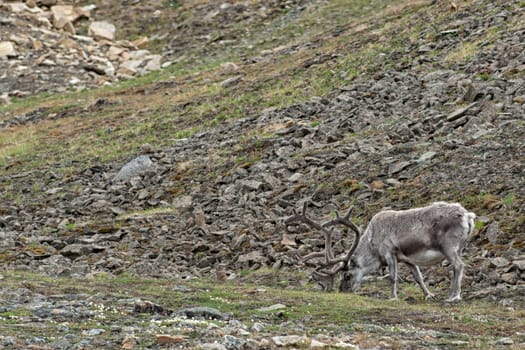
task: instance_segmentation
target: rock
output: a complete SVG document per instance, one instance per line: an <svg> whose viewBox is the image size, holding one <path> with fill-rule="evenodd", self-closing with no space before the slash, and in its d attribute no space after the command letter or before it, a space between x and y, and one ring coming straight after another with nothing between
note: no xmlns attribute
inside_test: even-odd
<svg viewBox="0 0 525 350"><path fill-rule="evenodd" d="M495 267L499 268L506 267L510 265L510 261L508 259L501 257L498 257L490 259L490 264Z"/></svg>
<svg viewBox="0 0 525 350"><path fill-rule="evenodd" d="M431 151L430 151L423 154L418 158L417 162L420 163L425 163L429 161L436 156L437 152Z"/></svg>
<svg viewBox="0 0 525 350"><path fill-rule="evenodd" d="M239 68L235 63L231 62L226 62L221 64L222 73L225 74L231 74L236 72L240 69Z"/></svg>
<svg viewBox="0 0 525 350"><path fill-rule="evenodd" d="M93 252L100 252L106 249L105 248L89 244L72 244L65 246L61 251L60 249L60 254L73 260L81 256L89 254Z"/></svg>
<svg viewBox="0 0 525 350"><path fill-rule="evenodd" d="M11 101L8 94L6 93L2 93L4 94L0 95L0 104L5 104L7 105L11 103Z"/></svg>
<svg viewBox="0 0 525 350"><path fill-rule="evenodd" d="M116 32L116 27L112 24L108 22L104 21L96 21L91 23L88 29L88 35L92 36L97 40L105 40L114 41Z"/></svg>
<svg viewBox="0 0 525 350"><path fill-rule="evenodd" d="M131 335L127 335L122 342L121 348L125 350L133 350L138 343L138 341L137 337Z"/></svg>
<svg viewBox="0 0 525 350"><path fill-rule="evenodd" d="M136 313L148 313L166 315L170 315L174 312L173 311L165 308L160 305L153 303L149 301L140 301L140 300L133 303L133 311Z"/></svg>
<svg viewBox="0 0 525 350"><path fill-rule="evenodd" d="M152 168L153 164L151 160L148 155L141 155L132 160L126 164L121 168L117 174L114 179L117 181L125 181L130 179L133 177L141 175Z"/></svg>
<svg viewBox="0 0 525 350"><path fill-rule="evenodd" d="M307 346L310 342L310 341L306 336L292 335L289 335L285 336L276 336L271 338L272 342L277 346L281 347L298 346Z"/></svg>
<svg viewBox="0 0 525 350"><path fill-rule="evenodd" d="M295 173L287 179L289 180L287 181L292 182L297 182L301 180L304 176L303 174L299 173Z"/></svg>
<svg viewBox="0 0 525 350"><path fill-rule="evenodd" d="M258 333L262 332L266 328L264 324L256 322L251 326L251 330Z"/></svg>
<svg viewBox="0 0 525 350"><path fill-rule="evenodd" d="M244 180L241 182L243 189L244 189L248 191L259 191L262 187L264 185L262 182L254 180Z"/></svg>
<svg viewBox="0 0 525 350"><path fill-rule="evenodd" d="M167 335L161 334L163 335L156 335L156 343L159 345L163 346L177 344L183 343L186 339L182 336L175 336Z"/></svg>
<svg viewBox="0 0 525 350"><path fill-rule="evenodd" d="M227 350L229 349L225 346L221 344L217 343L202 343L204 344L200 344L199 349L204 350Z"/></svg>
<svg viewBox="0 0 525 350"><path fill-rule="evenodd" d="M253 251L246 254L240 255L237 260L237 262L242 263L261 263L266 261L267 257L260 251Z"/></svg>
<svg viewBox="0 0 525 350"><path fill-rule="evenodd" d="M397 161L399 162L395 162L389 165L388 171L389 175L393 175L398 173L402 171L411 165L411 162L407 161Z"/></svg>
<svg viewBox="0 0 525 350"><path fill-rule="evenodd" d="M228 334L224 336L223 340L224 346L228 349L238 349L240 350L246 348L243 346L244 342L243 340L234 336Z"/></svg>
<svg viewBox="0 0 525 350"><path fill-rule="evenodd" d="M226 88L233 86L239 83L242 79L242 75L238 75L227 79L225 80L220 83L221 87Z"/></svg>
<svg viewBox="0 0 525 350"><path fill-rule="evenodd" d="M402 185L402 182L396 179L392 178L389 178L385 180L385 182L386 184L393 187L397 187Z"/></svg>
<svg viewBox="0 0 525 350"><path fill-rule="evenodd" d="M147 45L147 44L149 41L148 37L145 36L137 39L133 41L132 42L133 45L138 48L142 48Z"/></svg>
<svg viewBox="0 0 525 350"><path fill-rule="evenodd" d="M256 310L258 311L263 312L268 312L285 309L286 307L286 305L280 304L275 304L267 307L263 307Z"/></svg>
<svg viewBox="0 0 525 350"><path fill-rule="evenodd" d="M512 267L516 268L520 271L525 271L525 259L523 260L514 260L512 263Z"/></svg>
<svg viewBox="0 0 525 350"><path fill-rule="evenodd" d="M1 344L6 347L13 346L15 346L17 343L17 341L15 337L9 336L4 336L0 338Z"/></svg>
<svg viewBox="0 0 525 350"><path fill-rule="evenodd" d="M52 16L53 22L54 27L60 29L64 28L67 24L75 21L79 16L74 7L70 5L56 5L51 7Z"/></svg>
<svg viewBox="0 0 525 350"><path fill-rule="evenodd" d="M490 243L496 244L499 242L501 234L502 234L501 230L499 228L499 224L497 221L493 221L493 222L489 224L486 230L486 235Z"/></svg>
<svg viewBox="0 0 525 350"><path fill-rule="evenodd" d="M507 273L503 273L501 276L501 281L502 281L509 284L516 284L519 278L516 272L509 272Z"/></svg>
<svg viewBox="0 0 525 350"><path fill-rule="evenodd" d="M76 34L76 30L72 22L68 22L64 25L63 30L72 35L74 35Z"/></svg>
<svg viewBox="0 0 525 350"><path fill-rule="evenodd" d="M87 331L84 331L83 333L88 336L97 336L102 334L106 331L104 329L100 329L96 328L95 329L91 329Z"/></svg>
<svg viewBox="0 0 525 350"><path fill-rule="evenodd" d="M503 337L498 339L493 343L496 345L504 345L509 346L514 344L514 340L513 342L512 338L507 337Z"/></svg>
<svg viewBox="0 0 525 350"><path fill-rule="evenodd" d="M280 243L284 246L289 246L293 247L297 245L298 244L294 241L296 240L291 239L285 234L284 233Z"/></svg>
<svg viewBox="0 0 525 350"><path fill-rule="evenodd" d="M210 319L223 320L227 320L231 318L230 314L223 313L214 308L206 307L196 307L192 308L188 308L184 309L178 311L178 314L183 315L189 318L199 318Z"/></svg>
<svg viewBox="0 0 525 350"><path fill-rule="evenodd" d="M324 348L328 347L328 345L324 343L314 339L312 339L312 340L309 347L311 349L324 349Z"/></svg>
<svg viewBox="0 0 525 350"><path fill-rule="evenodd" d="M31 12L32 9L25 4L21 2L13 2L9 3L9 2L6 4L10 11L14 13L29 12Z"/></svg>
<svg viewBox="0 0 525 350"><path fill-rule="evenodd" d="M160 55L150 55L149 57L148 55L148 60L144 68L145 71L148 72L157 70L161 69L161 64L162 56Z"/></svg>
<svg viewBox="0 0 525 350"><path fill-rule="evenodd" d="M461 117L469 110L478 104L478 102L474 102L464 107L460 108L453 112L448 115L446 119L448 122L452 122L457 120Z"/></svg>
<svg viewBox="0 0 525 350"><path fill-rule="evenodd" d="M463 101L467 103L471 103L477 100L484 95L473 85L471 81L470 81L465 84L465 92L462 98Z"/></svg>
<svg viewBox="0 0 525 350"><path fill-rule="evenodd" d="M334 347L344 349L348 349L359 350L359 346L357 346L357 345L345 342L338 342L334 344Z"/></svg>
<svg viewBox="0 0 525 350"><path fill-rule="evenodd" d="M129 60L124 62L120 65L120 66L118 70L118 74L123 75L127 75L131 76L136 74L140 69L139 69L143 62L142 60Z"/></svg>
<svg viewBox="0 0 525 350"><path fill-rule="evenodd" d="M12 42L8 41L3 41L1 42L0 43L0 58L5 58L16 57L17 55L15 48Z"/></svg>

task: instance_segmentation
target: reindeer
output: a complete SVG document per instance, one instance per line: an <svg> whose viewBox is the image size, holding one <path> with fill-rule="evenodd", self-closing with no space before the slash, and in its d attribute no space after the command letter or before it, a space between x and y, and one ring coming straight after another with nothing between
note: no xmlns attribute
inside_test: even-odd
<svg viewBox="0 0 525 350"><path fill-rule="evenodd" d="M301 222L325 234L325 251L311 253L301 259L304 261L325 256L324 263L315 270L312 277L319 283L324 290L332 291L335 277L341 271L342 275L339 289L343 292L357 290L365 276L385 266L389 268L389 276L392 283L391 292L391 299L397 299L398 261L404 262L408 265L416 281L421 288L426 299L435 297L425 285L419 266L429 266L437 264L446 259L451 265L454 271L448 302L461 300L461 283L464 267L460 255L465 243L473 231L475 214L467 210L457 203L436 202L425 207L400 211L384 210L373 216L364 233L350 220L351 209L343 218L336 212L336 218L323 224L318 224L306 216L307 203L304 204L302 213L298 214L295 210L292 216L286 220L286 224ZM335 258L332 251L331 235L333 227L340 223L355 232L355 239L349 252L341 257Z"/></svg>

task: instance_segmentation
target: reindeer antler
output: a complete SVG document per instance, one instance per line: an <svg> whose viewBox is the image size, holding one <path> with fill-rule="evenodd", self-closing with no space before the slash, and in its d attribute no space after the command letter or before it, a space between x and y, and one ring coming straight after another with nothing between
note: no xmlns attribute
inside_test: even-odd
<svg viewBox="0 0 525 350"><path fill-rule="evenodd" d="M314 275L321 283L324 289L330 291L333 287L333 280L336 274L345 267L356 248L361 234L360 229L353 223L349 219L353 208L350 209L346 215L342 218L336 211L336 218L322 225L314 221L306 216L308 202L304 202L302 213L298 214L293 208L293 215L285 221L286 225L296 222L301 222L323 233L325 237L325 248L324 252L314 252L302 257L302 261L305 262L314 258L319 258L324 256L325 262L314 271ZM352 248L345 256L339 258L335 258L332 249L332 241L333 226L339 224L345 225L354 231L356 235ZM326 268L333 266L330 270ZM326 228L332 227L330 230Z"/></svg>
<svg viewBox="0 0 525 350"><path fill-rule="evenodd" d="M333 260L332 264L336 264L340 262L344 262L343 267L346 266L349 260L353 254L357 246L362 235L362 233L358 226L353 223L350 219L351 214L353 210L353 207L351 207L343 218L342 218L336 210L336 218L328 222L323 225L325 227L329 227L334 226L338 224L341 224L351 229L355 234L354 242L351 248L345 256L341 258ZM335 272L336 274L340 269Z"/></svg>
<svg viewBox="0 0 525 350"><path fill-rule="evenodd" d="M317 252L311 253L303 257L302 257L301 261L305 262L314 258L317 258L325 256L326 263L333 259L333 254L331 249L331 238L332 230L328 230L322 225L314 221L306 216L308 202L304 202L302 211L299 215L295 209L293 209L293 215L287 219L286 218L285 224L288 225L295 222L300 222L304 223L309 226L324 233L325 237L325 252ZM326 247L330 247L330 248L326 249Z"/></svg>

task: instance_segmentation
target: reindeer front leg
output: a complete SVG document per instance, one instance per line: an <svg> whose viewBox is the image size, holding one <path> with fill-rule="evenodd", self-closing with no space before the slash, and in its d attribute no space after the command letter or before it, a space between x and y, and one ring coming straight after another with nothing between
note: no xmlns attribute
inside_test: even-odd
<svg viewBox="0 0 525 350"><path fill-rule="evenodd" d="M451 285L451 290L447 302L452 302L461 300L461 283L463 275L464 265L458 253L460 247L446 247L443 251L445 256L452 266L454 274L453 279Z"/></svg>
<svg viewBox="0 0 525 350"><path fill-rule="evenodd" d="M398 264L397 259L393 254L389 253L385 255L385 260L387 264L389 269L389 273L392 285L391 286L391 295L390 299L394 300L398 298L397 293L397 286L398 268Z"/></svg>

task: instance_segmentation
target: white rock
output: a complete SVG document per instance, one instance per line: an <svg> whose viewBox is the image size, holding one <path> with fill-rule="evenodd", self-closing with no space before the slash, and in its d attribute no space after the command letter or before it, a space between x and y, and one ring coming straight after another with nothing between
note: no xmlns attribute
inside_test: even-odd
<svg viewBox="0 0 525 350"><path fill-rule="evenodd" d="M133 75L136 74L140 67L143 61L141 60L129 60L122 63L119 68L118 71L119 74Z"/></svg>
<svg viewBox="0 0 525 350"><path fill-rule="evenodd" d="M264 307L257 309L257 311L264 312L274 311L279 310L286 309L286 305L280 304L276 304L266 307Z"/></svg>
<svg viewBox="0 0 525 350"><path fill-rule="evenodd" d="M161 66L161 68L166 68L173 64L173 62L169 61L164 62Z"/></svg>
<svg viewBox="0 0 525 350"><path fill-rule="evenodd" d="M310 344L310 348L313 349L322 349L327 347L328 345L317 340L313 339Z"/></svg>
<svg viewBox="0 0 525 350"><path fill-rule="evenodd" d="M14 46L12 42L8 41L3 41L5 42L0 42L0 58L7 57L13 57L17 56L17 54Z"/></svg>
<svg viewBox="0 0 525 350"><path fill-rule="evenodd" d="M141 175L153 167L153 163L150 158L146 155L141 155L132 160L123 166L117 174L114 180L121 181L130 179L135 176Z"/></svg>
<svg viewBox="0 0 525 350"><path fill-rule="evenodd" d="M131 53L131 58L134 60L140 60L142 61L148 58L149 55L150 57L150 52L147 50L137 50L132 52Z"/></svg>
<svg viewBox="0 0 525 350"><path fill-rule="evenodd" d="M81 42L90 44L94 43L94 42L93 38L86 36L78 35L74 35L73 38Z"/></svg>
<svg viewBox="0 0 525 350"><path fill-rule="evenodd" d="M7 3L6 5L9 10L14 13L18 13L26 11L30 11L31 9L25 4L21 2L13 2L11 3Z"/></svg>
<svg viewBox="0 0 525 350"><path fill-rule="evenodd" d="M497 345L513 345L514 343L514 341L509 337L504 337L496 340L495 343Z"/></svg>
<svg viewBox="0 0 525 350"><path fill-rule="evenodd" d="M112 24L108 22L104 21L95 21L97 22L92 22L88 29L88 34L96 39L114 40L116 32L116 27Z"/></svg>
<svg viewBox="0 0 525 350"><path fill-rule="evenodd" d="M104 69L105 75L110 76L114 76L115 74L115 68L113 64L109 62L108 63Z"/></svg>
<svg viewBox="0 0 525 350"><path fill-rule="evenodd" d="M344 342L340 342L333 345L337 348L351 349L358 350L359 350L359 347L356 345L349 343Z"/></svg>
<svg viewBox="0 0 525 350"><path fill-rule="evenodd" d="M87 5L76 9L77 13L79 13L80 16L85 16L83 17L91 18L91 11L97 8L97 6L93 4L91 5Z"/></svg>
<svg viewBox="0 0 525 350"><path fill-rule="evenodd" d="M508 259L501 257L495 257L490 260L491 265L498 268L505 267L509 265L510 265L510 261Z"/></svg>
<svg viewBox="0 0 525 350"><path fill-rule="evenodd" d="M239 69L239 68L235 63L231 62L226 62L221 64L222 73L225 74L230 74L238 71Z"/></svg>
<svg viewBox="0 0 525 350"><path fill-rule="evenodd" d="M60 29L64 27L68 23L75 21L79 16L74 7L70 5L57 5L51 7L51 11L53 16L53 24L56 28Z"/></svg>
<svg viewBox="0 0 525 350"><path fill-rule="evenodd" d="M80 83L81 81L80 79L74 76L69 80L69 83L72 85L76 85Z"/></svg>
<svg viewBox="0 0 525 350"><path fill-rule="evenodd" d="M6 105L11 103L8 93L4 93L0 95L0 104L6 104Z"/></svg>
<svg viewBox="0 0 525 350"><path fill-rule="evenodd" d="M288 180L288 181L293 182L297 182L301 180L302 178L303 180L304 175L300 173L295 173L289 177Z"/></svg>
<svg viewBox="0 0 525 350"><path fill-rule="evenodd" d="M204 343L199 346L199 349L204 350L227 350L227 349L224 345L217 343Z"/></svg>
<svg viewBox="0 0 525 350"><path fill-rule="evenodd" d="M148 71L152 71L161 69L161 62L162 56L160 55L151 55L149 60L145 67L145 70Z"/></svg>
<svg viewBox="0 0 525 350"><path fill-rule="evenodd" d="M276 336L271 338L274 344L278 346L292 346L305 345L309 343L309 339L305 336L293 335L289 335L287 336Z"/></svg>
<svg viewBox="0 0 525 350"><path fill-rule="evenodd" d="M107 54L108 58L112 60L116 60L119 59L123 52L125 52L125 49L116 46L112 46L108 49Z"/></svg>
<svg viewBox="0 0 525 350"><path fill-rule="evenodd" d="M420 156L417 162L420 163L424 163L431 160L437 153L433 151L428 151Z"/></svg>
<svg viewBox="0 0 525 350"><path fill-rule="evenodd" d="M255 322L251 327L250 329L253 331L257 332L261 332L265 329L265 325L261 323Z"/></svg>
<svg viewBox="0 0 525 350"><path fill-rule="evenodd" d="M512 264L512 265L521 271L525 271L525 260L514 260Z"/></svg>
<svg viewBox="0 0 525 350"><path fill-rule="evenodd" d="M48 28L46 29L51 29L52 27L51 23L48 18L44 17L37 17L36 19L40 26L43 27Z"/></svg>
<svg viewBox="0 0 525 350"><path fill-rule="evenodd" d="M9 37L9 41L13 42L18 45L23 46L29 45L31 42L28 36L24 35L11 34Z"/></svg>

